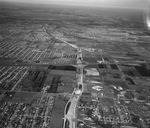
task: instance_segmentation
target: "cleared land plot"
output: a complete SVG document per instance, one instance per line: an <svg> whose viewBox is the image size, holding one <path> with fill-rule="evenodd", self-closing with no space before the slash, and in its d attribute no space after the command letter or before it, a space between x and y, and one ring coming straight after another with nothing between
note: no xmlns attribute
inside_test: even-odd
<svg viewBox="0 0 150 128"><path fill-rule="evenodd" d="M83 59L85 62L92 63L97 63L97 59L94 57L83 57Z"/></svg>
<svg viewBox="0 0 150 128"><path fill-rule="evenodd" d="M57 90L60 77L61 76L57 76L53 78L52 83L50 87L50 88L49 92L52 93L56 93Z"/></svg>
<svg viewBox="0 0 150 128"><path fill-rule="evenodd" d="M54 128L62 128L63 127L63 123L64 111L65 106L67 102L68 101L59 100L61 99L56 99L54 105L52 113L50 122L49 127Z"/></svg>
<svg viewBox="0 0 150 128"><path fill-rule="evenodd" d="M72 93L73 89L74 85L75 87L75 82L74 82L76 79L75 74L74 76L70 76L73 75L68 72L68 74L58 70L53 70L57 72L53 72L56 74L51 73L53 74L50 73L48 74L45 82L46 85L49 86L49 90L48 88L47 92L54 93L62 93L67 92ZM63 74L61 74L62 72Z"/></svg>
<svg viewBox="0 0 150 128"><path fill-rule="evenodd" d="M47 68L50 69L57 70L61 70L72 71L76 71L76 68L72 66L57 66L51 65Z"/></svg>
<svg viewBox="0 0 150 128"><path fill-rule="evenodd" d="M37 93L31 92L33 93L27 92L18 92L14 93L10 92L10 94L8 91L8 94L5 99L6 102L12 102L16 103L14 102L21 103L31 103L31 101L39 94ZM11 95L12 94L14 95Z"/></svg>
<svg viewBox="0 0 150 128"><path fill-rule="evenodd" d="M57 91L60 92L67 92L72 93L74 88L75 84L73 81L76 79L74 77L74 79L70 77L64 77L66 76L62 77L61 76L60 81L61 83L59 85Z"/></svg>
<svg viewBox="0 0 150 128"><path fill-rule="evenodd" d="M60 86L58 87L57 92L62 92L60 93L65 92L69 92L69 93L73 92L73 87L70 83L70 85L66 85Z"/></svg>
<svg viewBox="0 0 150 128"><path fill-rule="evenodd" d="M59 74L61 76L67 76L73 78L75 78L76 74L77 73L73 71L69 71L59 70L51 70L50 73L52 75L58 75Z"/></svg>

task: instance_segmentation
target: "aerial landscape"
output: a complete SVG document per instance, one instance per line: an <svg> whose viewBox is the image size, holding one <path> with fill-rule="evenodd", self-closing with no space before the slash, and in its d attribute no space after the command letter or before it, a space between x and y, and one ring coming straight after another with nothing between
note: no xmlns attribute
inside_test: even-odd
<svg viewBox="0 0 150 128"><path fill-rule="evenodd" d="M120 8L112 8L62 5L48 4L9 2L0 1L0 128L150 128L150 28L150 19L149 25L145 22L142 9Z"/></svg>

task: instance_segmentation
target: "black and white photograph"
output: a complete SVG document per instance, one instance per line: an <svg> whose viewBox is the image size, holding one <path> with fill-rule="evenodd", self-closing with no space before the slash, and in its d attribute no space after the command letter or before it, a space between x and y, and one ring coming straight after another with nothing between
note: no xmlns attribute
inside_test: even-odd
<svg viewBox="0 0 150 128"><path fill-rule="evenodd" d="M150 0L0 0L0 128L150 128Z"/></svg>

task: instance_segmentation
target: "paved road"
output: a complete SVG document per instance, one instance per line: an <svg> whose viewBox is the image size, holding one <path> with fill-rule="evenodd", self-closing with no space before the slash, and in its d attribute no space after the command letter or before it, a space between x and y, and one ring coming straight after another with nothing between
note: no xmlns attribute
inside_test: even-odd
<svg viewBox="0 0 150 128"><path fill-rule="evenodd" d="M67 104L65 108L65 112L64 123L63 128L67 128L67 126L65 126L65 121L68 120L69 122L69 128L76 128L76 112L77 114L76 108L81 95L82 95L83 89L83 69L86 63L86 62L83 61L82 53L82 49L75 45L74 45L62 40L63 39L56 38L56 39L61 41L67 44L76 49L77 49L78 54L77 57L77 65L74 65L79 69L78 80L78 87L74 89L74 90L70 99ZM82 90L80 91L79 90L79 85L82 86ZM82 93L79 94L78 92L78 94L76 93L77 91ZM70 105L69 108L68 107L68 105ZM68 112L67 109L67 107L68 108Z"/></svg>

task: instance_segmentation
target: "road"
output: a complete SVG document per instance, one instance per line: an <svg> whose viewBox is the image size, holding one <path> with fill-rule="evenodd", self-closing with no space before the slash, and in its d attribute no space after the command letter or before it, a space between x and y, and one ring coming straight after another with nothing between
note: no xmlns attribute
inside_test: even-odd
<svg viewBox="0 0 150 128"><path fill-rule="evenodd" d="M76 49L77 49L77 54L78 52L77 59L77 64L74 66L77 67L79 71L78 75L77 80L78 87L75 88L70 99L66 105L64 115L64 123L63 128L76 128L76 121L77 123L76 119L77 120L76 116L77 110L76 112L77 105L81 95L82 95L83 89L84 91L83 80L83 71L84 67L87 63L83 61L82 50L82 49L77 46L73 44L71 44L66 41L64 41L58 38L56 38L56 39L61 41L67 44ZM69 126L66 126L66 120L70 121L69 122ZM79 86L82 86L82 90L79 89Z"/></svg>

